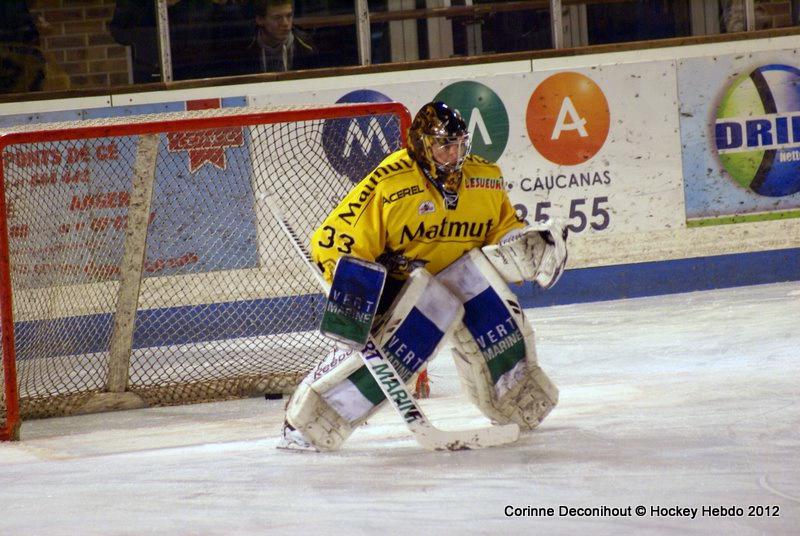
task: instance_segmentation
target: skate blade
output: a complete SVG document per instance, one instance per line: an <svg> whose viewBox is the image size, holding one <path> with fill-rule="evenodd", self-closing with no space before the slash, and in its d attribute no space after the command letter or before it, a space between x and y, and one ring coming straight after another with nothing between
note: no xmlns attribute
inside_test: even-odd
<svg viewBox="0 0 800 536"><path fill-rule="evenodd" d="M282 450L306 451L315 452L320 452L315 447L303 439L283 436L281 436L276 444L276 448Z"/></svg>

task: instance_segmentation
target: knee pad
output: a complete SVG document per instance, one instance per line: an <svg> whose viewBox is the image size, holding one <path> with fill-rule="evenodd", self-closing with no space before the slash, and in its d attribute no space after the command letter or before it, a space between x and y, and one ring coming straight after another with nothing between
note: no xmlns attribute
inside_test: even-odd
<svg viewBox="0 0 800 536"><path fill-rule="evenodd" d="M549 413L558 402L558 390L538 365L533 330L516 298L491 263L479 249L474 249L436 276L461 299L465 310L463 321L455 330L453 339L455 364L462 383L469 398L487 417L501 424L514 422L524 429L534 429Z"/></svg>

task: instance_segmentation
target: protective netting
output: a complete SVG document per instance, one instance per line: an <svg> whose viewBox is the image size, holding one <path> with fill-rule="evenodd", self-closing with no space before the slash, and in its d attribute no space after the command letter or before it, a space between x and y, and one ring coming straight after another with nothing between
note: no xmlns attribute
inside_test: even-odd
<svg viewBox="0 0 800 536"><path fill-rule="evenodd" d="M147 168L141 133L158 135L152 198L147 215L145 253L127 370L127 390L141 397L149 405L166 405L290 391L330 346L316 331L323 302L318 287L263 203L265 195L277 195L291 225L307 238L337 201L387 154L401 146L408 114L401 107L383 108L372 105L282 111L245 109L196 112L93 122L90 134L79 129L87 123L18 129L45 132L39 142L35 133L0 136L9 233L17 374L22 419L79 412L90 399L108 390L115 315L119 315L120 288L126 244L136 232L128 229L129 215L139 207L133 179L137 158ZM227 121L224 127L207 129L209 118ZM0 398L0 418L4 418L5 398Z"/></svg>

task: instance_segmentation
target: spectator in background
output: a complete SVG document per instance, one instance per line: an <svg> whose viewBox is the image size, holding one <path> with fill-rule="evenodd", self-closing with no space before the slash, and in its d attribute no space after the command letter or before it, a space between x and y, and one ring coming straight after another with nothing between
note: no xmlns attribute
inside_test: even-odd
<svg viewBox="0 0 800 536"><path fill-rule="evenodd" d="M771 3L765 0L755 0L754 6L755 24L754 29L758 30L790 26L797 23L798 7L800 3L796 0L789 2L777 2ZM741 0L722 0L720 5L722 29L723 32L739 32L747 30L745 1Z"/></svg>
<svg viewBox="0 0 800 536"><path fill-rule="evenodd" d="M724 32L730 33L744 31L746 28L744 4L744 0L722 0L720 7L722 12L721 20Z"/></svg>
<svg viewBox="0 0 800 536"><path fill-rule="evenodd" d="M167 0L173 80L197 79L238 73L228 71L227 61L234 51L243 54L247 45L247 30L251 25L249 3L243 0ZM117 0L109 31L116 41L131 48L133 79L134 83L161 82L161 75L155 6L153 0Z"/></svg>
<svg viewBox="0 0 800 536"><path fill-rule="evenodd" d="M691 35L690 15L690 0L639 0L637 1L591 4L587 6L587 31L590 45L599 44L669 38Z"/></svg>
<svg viewBox="0 0 800 536"><path fill-rule="evenodd" d="M318 66L318 52L309 34L293 26L294 8L293 0L254 0L254 9L256 34L247 54L253 60L249 72L278 72L313 68Z"/></svg>
<svg viewBox="0 0 800 536"><path fill-rule="evenodd" d="M552 48L549 9L526 9L518 11L493 13L485 20L480 21L484 27L483 36L483 43L484 51L490 53L499 53ZM467 54L468 50L463 50L461 54ZM487 2L474 2L478 4ZM467 41L465 36L462 41Z"/></svg>
<svg viewBox="0 0 800 536"><path fill-rule="evenodd" d="M39 46L39 32L32 16L29 11L25 1L9 1L0 1L0 94L36 91L41 90L46 74L46 62Z"/></svg>
<svg viewBox="0 0 800 536"><path fill-rule="evenodd" d="M134 83L142 83L157 82L161 80L155 10L153 2L138 2L134 0L117 0L113 16L109 26L110 33L117 42L130 48L132 74ZM168 6L172 6L177 0L167 0Z"/></svg>

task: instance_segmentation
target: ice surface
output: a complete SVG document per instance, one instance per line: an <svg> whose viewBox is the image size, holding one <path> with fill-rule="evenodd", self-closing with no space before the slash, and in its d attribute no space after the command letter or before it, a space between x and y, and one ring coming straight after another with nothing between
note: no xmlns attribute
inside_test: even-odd
<svg viewBox="0 0 800 536"><path fill-rule="evenodd" d="M415 443L398 417L386 408L355 433L340 452L325 454L279 451L275 449L283 402L258 399L24 422L21 442L0 444L0 535L281 534L588 534L800 534L800 282L685 294L528 310L536 329L540 361L560 389L560 403L543 425L512 446L469 452L425 452ZM440 356L431 368L433 398L423 404L432 420L443 428L469 427L487 422L463 399L449 354ZM560 515L559 507L632 509L632 517ZM553 516L507 517L506 506L555 509ZM652 515L650 508L697 508L697 518ZM742 507L743 517L702 516L702 507ZM778 508L779 517L748 517L750 505ZM642 504L647 514L638 518L633 510Z"/></svg>

